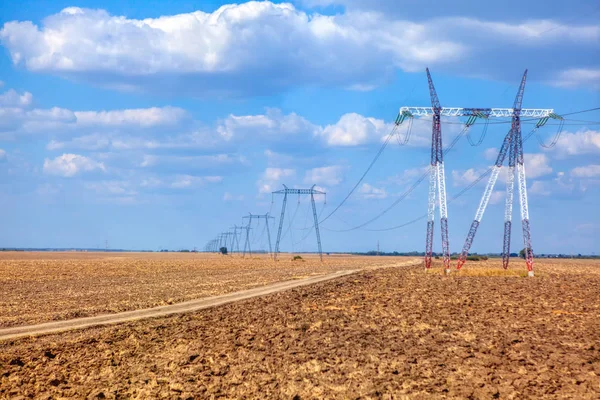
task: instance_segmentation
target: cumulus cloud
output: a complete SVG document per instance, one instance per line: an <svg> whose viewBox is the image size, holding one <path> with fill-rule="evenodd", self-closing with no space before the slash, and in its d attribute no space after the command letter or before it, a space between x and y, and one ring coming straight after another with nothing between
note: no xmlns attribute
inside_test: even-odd
<svg viewBox="0 0 600 400"><path fill-rule="evenodd" d="M577 51L597 42L600 32L598 25L578 26L558 23L550 20L531 20L511 23L460 17L432 18L416 22L394 17L389 13L358 10L332 15L305 12L288 3L275 4L266 1L224 5L210 14L201 11L140 20L111 15L106 11L71 7L44 19L40 25L27 21L6 22L0 33L0 39L9 52L13 62L33 71L50 73L98 82L117 88L164 91L169 90L198 94L266 93L305 84L354 88L361 90L370 89L393 77L396 70L420 71L427 65L464 73L466 64L471 74L491 74L505 78L508 63L514 63L515 58L506 56L526 57L534 47L537 56L531 69L545 65L549 75L572 66L593 63L592 51ZM555 58L556 50L568 52L568 56ZM488 46L492 39L495 45L493 50ZM554 63L546 63L551 55Z"/></svg>
<svg viewBox="0 0 600 400"><path fill-rule="evenodd" d="M600 185L600 180L596 179L599 175L595 175L596 171L595 168L583 168L578 170L575 168L572 172L576 170L575 174L567 174L564 172L559 172L550 180L538 181L534 181L529 191L532 195L545 196L551 195L565 198L578 198L587 192L590 187Z"/></svg>
<svg viewBox="0 0 600 400"><path fill-rule="evenodd" d="M278 109L272 108L268 108L265 114L239 116L231 115L217 124L216 130L220 137L226 141L235 140L239 140L245 138L263 138L273 140L288 140L291 135L304 134L304 139L313 136L320 128L294 113L284 114Z"/></svg>
<svg viewBox="0 0 600 400"><path fill-rule="evenodd" d="M474 168L470 168L464 171L454 170L453 169L451 174L454 187L455 186L465 186L469 185L473 183L483 175L487 170L487 168L480 168L476 169ZM484 184L487 181L483 180Z"/></svg>
<svg viewBox="0 0 600 400"><path fill-rule="evenodd" d="M583 129L575 132L563 132L554 147L548 151L557 154L559 157L572 156L584 154L600 154L600 132L598 131L587 129Z"/></svg>
<svg viewBox="0 0 600 400"><path fill-rule="evenodd" d="M138 166L145 168L155 167L159 166L164 167L172 166L177 167L182 167L187 169L192 168L209 168L217 166L245 163L245 158L242 156L236 156L228 154L220 154L196 156L159 155L147 155L149 154L143 156L142 160Z"/></svg>
<svg viewBox="0 0 600 400"><path fill-rule="evenodd" d="M186 117L187 112L179 107L160 107L105 111L81 111L75 112L78 126L118 126L131 125L145 127L176 124Z"/></svg>
<svg viewBox="0 0 600 400"><path fill-rule="evenodd" d="M400 174L388 178L388 181L395 184L402 185L413 182L422 177L424 174L429 173L430 167L426 165L426 167L406 169Z"/></svg>
<svg viewBox="0 0 600 400"><path fill-rule="evenodd" d="M577 167L571 170L571 176L579 178L600 178L600 165L594 164L596 165L590 165L581 167ZM1 155L0 158L1 160Z"/></svg>
<svg viewBox="0 0 600 400"><path fill-rule="evenodd" d="M216 183L221 182L223 178L220 176L203 176L181 175L177 175L173 181L171 182L170 187L174 189L185 189L197 187L203 185L207 183Z"/></svg>
<svg viewBox="0 0 600 400"><path fill-rule="evenodd" d="M600 68L572 68L559 73L556 78L551 81L553 85L561 87L585 87L592 88L597 90L600 89Z"/></svg>
<svg viewBox="0 0 600 400"><path fill-rule="evenodd" d="M173 107L138 109L128 109L109 111L74 111L57 107L47 109L29 108L23 104L7 107L0 105L0 132L19 134L44 133L55 132L61 134L72 132L80 132L86 129L115 129L120 128L125 129L145 129L159 127L172 126L182 122L187 116L187 112L182 109Z"/></svg>
<svg viewBox="0 0 600 400"><path fill-rule="evenodd" d="M385 199L388 195L385 189L375 187L367 183L363 183L359 188L359 192L363 198L370 199Z"/></svg>
<svg viewBox="0 0 600 400"><path fill-rule="evenodd" d="M7 92L0 94L0 107L18 107L20 108L25 107L29 107L33 101L33 97L31 93L25 92L20 95L14 90L10 88Z"/></svg>
<svg viewBox="0 0 600 400"><path fill-rule="evenodd" d="M261 178L257 183L259 189L259 193L270 193L280 188L279 186L282 184L284 179L288 179L293 178L296 174L296 169L270 168L266 168L266 169Z"/></svg>
<svg viewBox="0 0 600 400"><path fill-rule="evenodd" d="M535 153L524 153L524 160L526 172L527 177L532 178L538 178L552 173L552 169L549 164L549 159L545 154Z"/></svg>
<svg viewBox="0 0 600 400"><path fill-rule="evenodd" d="M542 177L551 174L553 170L549 163L549 159L545 154L539 153L524 153L524 159L526 178L532 179ZM463 171L459 170L452 170L451 174L454 187L455 186L466 186L471 184L478 180L489 168L471 168ZM502 169L498 177L498 181L503 182L507 181L508 170L506 160ZM489 176L481 180L480 184L484 186L487 182Z"/></svg>
<svg viewBox="0 0 600 400"><path fill-rule="evenodd" d="M319 134L323 137L327 144L331 146L354 146L364 144L380 138L390 131L393 125L390 123L386 124L383 120L367 117L354 113L350 113L342 116L336 124L325 126Z"/></svg>
<svg viewBox="0 0 600 400"><path fill-rule="evenodd" d="M106 171L106 169L103 163L95 161L85 156L74 154L64 154L53 159L45 159L43 167L43 171L47 174L68 177L72 177L83 172L89 172L97 170Z"/></svg>
<svg viewBox="0 0 600 400"><path fill-rule="evenodd" d="M544 196L548 196L551 194L550 189L550 185L548 182L540 181L533 181L528 191L530 195Z"/></svg>
<svg viewBox="0 0 600 400"><path fill-rule="evenodd" d="M1 149L0 150L0 162L5 162L7 159L7 154L5 150Z"/></svg>
<svg viewBox="0 0 600 400"><path fill-rule="evenodd" d="M86 189L91 190L99 194L106 195L128 196L132 196L137 194L136 190L132 189L132 183L128 181L117 181L111 180L113 181L87 182L85 185Z"/></svg>
<svg viewBox="0 0 600 400"><path fill-rule="evenodd" d="M346 168L342 166L336 166L331 166L316 168L307 171L305 175L304 182L307 184L316 184L332 186L338 185L342 182L344 173Z"/></svg>
<svg viewBox="0 0 600 400"><path fill-rule="evenodd" d="M0 33L0 39L9 50L14 63L23 65L30 70L83 77L101 73L109 85L116 87L159 87L152 77L158 75L166 77L185 74L188 78L188 90L196 84L196 90L239 91L263 91L304 83L349 86L371 86L392 75L394 67L412 70L419 69L426 63L433 64L456 59L464 52L463 45L447 40L430 40L425 26L407 21L387 21L383 15L368 15L344 14L332 16L306 13L287 3L249 2L225 5L211 13L197 12L139 20L110 15L107 11L71 7L45 19L40 27L30 22L7 22ZM257 75L266 78L257 82Z"/></svg>

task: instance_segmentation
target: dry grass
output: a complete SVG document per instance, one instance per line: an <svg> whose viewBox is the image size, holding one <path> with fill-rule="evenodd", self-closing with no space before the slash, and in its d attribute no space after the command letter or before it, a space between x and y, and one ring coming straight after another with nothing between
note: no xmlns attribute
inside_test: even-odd
<svg viewBox="0 0 600 400"><path fill-rule="evenodd" d="M302 255L304 262L292 261L292 255L282 253L278 261L274 262L265 255L245 258L210 254L178 253L85 253L71 252L57 253L1 252L0 257L0 327L4 327L126 311L169 304L241 290L280 281L327 273L340 270L355 269L395 262L402 258L335 256L325 257L322 264L315 255Z"/></svg>

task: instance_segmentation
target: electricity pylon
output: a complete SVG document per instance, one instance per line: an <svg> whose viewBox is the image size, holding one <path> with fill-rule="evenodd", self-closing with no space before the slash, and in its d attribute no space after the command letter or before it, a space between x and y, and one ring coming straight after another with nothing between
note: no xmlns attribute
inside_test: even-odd
<svg viewBox="0 0 600 400"><path fill-rule="evenodd" d="M432 106L433 111L432 140L430 167L430 178L428 204L428 216L426 240L425 266L428 270L431 266L436 196L436 187L439 200L440 214L440 222L442 241L442 246L444 269L446 273L450 273L450 257L448 231L448 220L445 181L445 172L443 158L443 153L441 127L441 106L430 74L428 69L426 69Z"/></svg>
<svg viewBox="0 0 600 400"><path fill-rule="evenodd" d="M260 221L260 219L265 219L266 229L268 238L269 250L269 255L271 256L273 255L272 248L270 233L269 223L269 219L274 219L274 217L270 216L269 213L263 214L261 215L249 213L249 215L248 216L244 216L243 219L248 219L248 227L250 226L253 219L258 219L256 220Z"/></svg>
<svg viewBox="0 0 600 400"><path fill-rule="evenodd" d="M521 131L521 116L532 114L530 110L521 109L527 74L525 69L512 109L510 109L512 118L510 131L506 134L489 179L475 216L470 228L457 264L458 271L463 266L492 193L507 153L509 157L509 167L507 181L507 194L505 206L505 217L502 255L504 269L508 268L510 257L510 249L514 188L515 166L516 168L520 197L519 195L526 263L529 276L534 276L533 267L533 253L531 247L531 239L525 171L523 152L523 143ZM541 118L536 127L543 125L550 118L561 118L549 110L537 110L536 116Z"/></svg>
<svg viewBox="0 0 600 400"><path fill-rule="evenodd" d="M521 109L526 73L525 73L516 99L513 108L477 108L441 107L428 68L427 73L432 107L401 107L395 123L399 125L407 118L431 116L433 120L430 177L425 263L427 269L431 266L436 193L437 187L441 218L442 238L442 246L444 258L444 269L447 274L450 270L450 259L447 226L447 210L445 190L444 167L440 117L468 117L465 128L471 127L479 117L486 120L493 117L513 117L511 130L506 136L497 160L468 235L457 265L458 270L463 265L486 207L488 203L501 167L506 155L513 154L514 159L510 173L507 188L508 192L505 216L505 234L503 256L503 265L507 268L510 246L510 230L512 210L512 199L515 165L518 172L523 231L525 246L528 252L526 256L529 275L533 277L533 255L531 251L531 246L528 209L520 123L520 117L540 118L536 128L543 125L550 118L561 118L555 114L553 109Z"/></svg>
<svg viewBox="0 0 600 400"><path fill-rule="evenodd" d="M279 250L281 236L287 201L288 194L306 195L310 195L312 207L314 223L320 259L322 262L322 248L319 229L319 223L314 199L314 195L325 195L327 193L314 189L316 185L314 185L309 189L290 189L284 184L284 189L272 192L272 194L283 194L284 196L279 224L278 232L274 256L274 260L276 260Z"/></svg>
<svg viewBox="0 0 600 400"><path fill-rule="evenodd" d="M240 253L240 249L239 240L238 230L239 230L241 235L244 228L245 227L234 225L235 226L229 229L233 229L232 244L232 252L235 252L236 247L237 249L237 253Z"/></svg>

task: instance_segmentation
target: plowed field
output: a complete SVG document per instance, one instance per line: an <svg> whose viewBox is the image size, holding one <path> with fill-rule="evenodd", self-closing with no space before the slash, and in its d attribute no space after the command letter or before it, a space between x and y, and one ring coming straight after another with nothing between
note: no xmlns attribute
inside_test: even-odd
<svg viewBox="0 0 600 400"><path fill-rule="evenodd" d="M0 343L0 397L77 398L369 398L551 398L600 399L600 263L561 261L538 261L536 278L522 278L518 269L499 274L500 262L468 263L463 272L446 277L414 267L394 268L369 271L328 282L195 313L43 337Z"/></svg>
<svg viewBox="0 0 600 400"><path fill-rule="evenodd" d="M274 262L265 255L248 257L177 253L83 253L79 252L47 253L0 252L0 328L5 327L113 313L182 302L188 300L222 294L264 285L269 283L338 271L392 263L411 258L389 257L326 256L322 264L316 256L303 255L303 261L291 261L291 255L281 254L278 261Z"/></svg>

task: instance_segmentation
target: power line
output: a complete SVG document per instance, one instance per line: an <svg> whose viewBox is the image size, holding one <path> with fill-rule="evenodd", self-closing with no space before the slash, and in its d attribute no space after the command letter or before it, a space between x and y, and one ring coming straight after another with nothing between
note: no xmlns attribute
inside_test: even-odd
<svg viewBox="0 0 600 400"><path fill-rule="evenodd" d="M429 170L420 176L414 184L395 201L389 206L381 212L374 217L364 223L345 230L336 230L328 229L329 231L340 232L347 232L359 229L375 221L380 218L392 209L412 193L429 174ZM469 128L468 126L465 126L461 132L457 135L451 143L444 151L445 156L456 144L462 136Z"/></svg>
<svg viewBox="0 0 600 400"><path fill-rule="evenodd" d="M323 220L319 221L319 224L323 223L331 217L348 199L354 192L363 180L379 158L383 151L386 147L391 139L395 134L397 128L396 124L388 135L386 139L365 171L358 181L338 206L335 207L333 211L326 216Z"/></svg>
<svg viewBox="0 0 600 400"><path fill-rule="evenodd" d="M451 198L448 201L449 204L462 196L467 192L474 187L480 182L487 176L491 173L493 167L490 167L484 172L474 181ZM419 217L415 219L399 225L393 227L378 229L364 229L365 231L378 232L389 231L399 229L407 226L427 218L427 214L424 214ZM525 143L535 132L537 128L532 129L523 140ZM350 224L348 223L340 219L343 223ZM344 231L336 231L334 232L346 232ZM326 229L332 231L334 230Z"/></svg>

